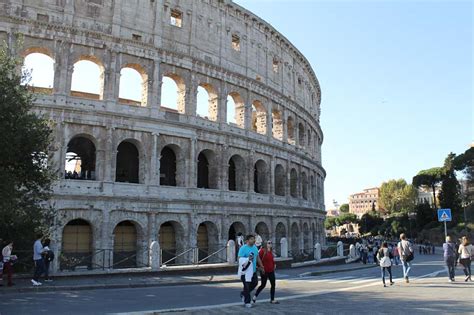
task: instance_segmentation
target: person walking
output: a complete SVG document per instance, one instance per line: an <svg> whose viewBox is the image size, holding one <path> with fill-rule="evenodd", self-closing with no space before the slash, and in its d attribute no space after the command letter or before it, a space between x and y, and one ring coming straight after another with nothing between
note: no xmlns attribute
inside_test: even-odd
<svg viewBox="0 0 474 315"><path fill-rule="evenodd" d="M267 241L264 245L264 247L259 250L259 256L262 262L264 269L264 273L261 274L261 284L257 290L255 295L253 296L252 300L255 304L258 296L261 292L266 286L267 280L270 280L271 287L270 292L270 303L275 304L279 304L279 302L275 300L275 292L276 284L275 271L276 265L274 259L274 255L273 250L272 241Z"/></svg>
<svg viewBox="0 0 474 315"><path fill-rule="evenodd" d="M6 244L7 244L2 250L3 269L3 273L6 273L7 275L7 286L10 287L14 285L12 281L13 273L13 262L17 259L16 255L12 255L13 247L14 244L13 241L7 241Z"/></svg>
<svg viewBox="0 0 474 315"><path fill-rule="evenodd" d="M403 271L403 275L406 283L409 283L409 273L411 269L411 264L410 262L414 259L414 255L413 248L411 244L407 239L405 233L400 234L400 241L397 246L399 254L400 254L400 259L402 263Z"/></svg>
<svg viewBox="0 0 474 315"><path fill-rule="evenodd" d="M252 276L250 282L246 281L245 275L241 275L241 280L243 284L243 291L241 291L240 295L244 302L246 307L252 307L251 300L251 293L255 288L258 285L257 264L263 274L264 270L262 262L258 254L258 250L255 244L255 236L250 234L246 236L246 244L240 248L238 255L239 261L240 264L241 258L252 258Z"/></svg>
<svg viewBox="0 0 474 315"><path fill-rule="evenodd" d="M384 287L388 287L387 286L385 282L385 272L387 271L389 275L390 283L390 285L393 285L394 283L392 279L392 270L391 253L389 249L388 250L388 246L387 242L383 242L382 247L378 250L377 254L377 258L379 262L381 269L382 280Z"/></svg>
<svg viewBox="0 0 474 315"><path fill-rule="evenodd" d="M44 268L45 282L50 282L54 281L49 277L49 270L50 264L53 260L54 258L54 254L50 248L50 242L51 242L49 238L46 238L43 243L42 256L44 263Z"/></svg>
<svg viewBox="0 0 474 315"><path fill-rule="evenodd" d="M255 244L258 250L260 250L262 246L262 241L263 243L262 237L257 233L256 232L255 240Z"/></svg>
<svg viewBox="0 0 474 315"><path fill-rule="evenodd" d="M473 247L471 243L470 245L469 239L465 236L463 236L461 240L461 244L460 244L458 252L460 257L460 263L463 267L463 270L465 274L466 278L465 277L465 282L470 281L472 281L471 265L471 261L474 256Z"/></svg>
<svg viewBox="0 0 474 315"><path fill-rule="evenodd" d="M43 274L45 269L43 257L42 255L43 251L43 246L41 241L42 237L42 235L37 233L36 237L36 241L34 242L33 249L33 257L35 268L33 279L31 281L34 287L35 286L41 286L42 284L39 280L40 276Z"/></svg>
<svg viewBox="0 0 474 315"><path fill-rule="evenodd" d="M394 258L394 263L398 266L400 263L400 257L399 253L398 248L397 246L393 246L392 253L392 254Z"/></svg>
<svg viewBox="0 0 474 315"><path fill-rule="evenodd" d="M443 255L447 270L450 283L455 281L455 273L456 251L456 246L452 241L450 236L446 236L446 241L443 245L443 250L444 254Z"/></svg>

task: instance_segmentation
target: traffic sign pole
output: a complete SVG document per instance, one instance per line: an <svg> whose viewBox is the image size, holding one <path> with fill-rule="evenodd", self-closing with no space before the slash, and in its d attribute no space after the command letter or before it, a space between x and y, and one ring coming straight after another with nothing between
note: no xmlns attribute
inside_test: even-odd
<svg viewBox="0 0 474 315"><path fill-rule="evenodd" d="M445 236L445 240L447 237L447 225L445 220L444 222L444 226Z"/></svg>

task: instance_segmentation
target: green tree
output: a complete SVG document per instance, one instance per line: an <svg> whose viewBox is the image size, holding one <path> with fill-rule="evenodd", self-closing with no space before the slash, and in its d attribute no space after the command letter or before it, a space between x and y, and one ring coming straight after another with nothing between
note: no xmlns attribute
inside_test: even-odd
<svg viewBox="0 0 474 315"><path fill-rule="evenodd" d="M416 230L421 230L428 224L432 222L436 222L437 221L437 217L436 213L432 207L426 202L419 204L415 207L416 217Z"/></svg>
<svg viewBox="0 0 474 315"><path fill-rule="evenodd" d="M467 189L461 191L461 198L463 207L466 215L466 218L469 222L469 212L474 213L474 189L471 188L474 187L474 147L471 147L462 154L459 155L454 158L453 163L454 169L463 173L467 182ZM474 215L472 219L474 221Z"/></svg>
<svg viewBox="0 0 474 315"><path fill-rule="evenodd" d="M370 232L373 234L378 234L378 230L381 225L383 224L384 220L375 212L368 212L363 215L359 221L360 223L360 229L359 229L362 234L365 234Z"/></svg>
<svg viewBox="0 0 474 315"><path fill-rule="evenodd" d="M341 225L351 223L358 223L358 219L356 215L352 213L345 213L336 218L336 221L338 221L340 226Z"/></svg>
<svg viewBox="0 0 474 315"><path fill-rule="evenodd" d="M349 213L349 204L342 204L339 209L340 212L343 213Z"/></svg>
<svg viewBox="0 0 474 315"><path fill-rule="evenodd" d="M47 165L48 157L46 153L51 142L51 130L47 121L32 112L33 104L33 96L22 82L28 82L30 75L24 71L20 73L21 62L9 55L7 46L5 46L0 49L0 188L0 220L2 227L0 231L0 238L14 240L17 248L31 245L34 238L34 233L47 227L51 221L51 213L47 207L43 206L50 195L50 189L55 176Z"/></svg>
<svg viewBox="0 0 474 315"><path fill-rule="evenodd" d="M412 183L415 188L424 187L429 188L432 190L434 202L434 208L437 209L436 191L435 190L437 185L443 180L445 173L444 167L437 167L429 169L420 171L413 179Z"/></svg>
<svg viewBox="0 0 474 315"><path fill-rule="evenodd" d="M338 224L336 224L336 217L326 217L325 222L325 228L326 230L330 230L334 228L334 226L338 226Z"/></svg>
<svg viewBox="0 0 474 315"><path fill-rule="evenodd" d="M451 152L445 160L444 167L445 171L445 175L442 181L441 191L439 197L440 204L441 208L448 208L452 210L453 220L455 223L459 221L462 212L460 186L455 174L454 162L456 155Z"/></svg>
<svg viewBox="0 0 474 315"><path fill-rule="evenodd" d="M385 182L381 185L379 202L381 207L386 210L390 214L403 213L407 213L413 209L415 205L417 196L417 192L415 188L411 185L407 184L403 178L398 180L390 180L387 182Z"/></svg>

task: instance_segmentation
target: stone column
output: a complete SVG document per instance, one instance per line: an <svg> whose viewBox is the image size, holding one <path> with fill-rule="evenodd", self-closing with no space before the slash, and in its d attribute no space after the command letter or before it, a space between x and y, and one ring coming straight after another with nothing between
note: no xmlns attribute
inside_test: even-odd
<svg viewBox="0 0 474 315"><path fill-rule="evenodd" d="M117 54L114 50L110 50L106 56L108 57L104 61L103 88L103 98L106 102L106 105L109 110L111 110L115 107L117 102L119 98L121 62L122 62L121 53Z"/></svg>
<svg viewBox="0 0 474 315"><path fill-rule="evenodd" d="M198 83L193 80L189 80L186 82L185 101L185 111L186 115L191 116L196 116L197 104L197 93Z"/></svg>
<svg viewBox="0 0 474 315"><path fill-rule="evenodd" d="M223 83L221 85L218 102L218 114L217 119L221 124L226 125L227 123L227 93L223 87Z"/></svg>
<svg viewBox="0 0 474 315"><path fill-rule="evenodd" d="M57 95L63 96L67 96L70 94L72 77L73 67L72 60L70 60L71 50L71 44L59 40L55 42L55 53L54 60L55 58L54 69L54 80L53 93Z"/></svg>
<svg viewBox="0 0 474 315"><path fill-rule="evenodd" d="M197 152L196 154L197 146L197 140L196 138L192 138L191 140L190 138L189 159L187 160L188 168L188 175L189 173L188 179L189 181L187 186L192 188L196 188L197 186Z"/></svg>
<svg viewBox="0 0 474 315"><path fill-rule="evenodd" d="M115 151L116 151L114 147L114 132L115 128L111 127L107 127L107 135L105 141L105 163L104 176L101 180L105 181L106 182L112 182L114 181L115 163Z"/></svg>
<svg viewBox="0 0 474 315"><path fill-rule="evenodd" d="M161 101L161 88L162 84L160 66L160 59L153 59L153 65L151 70L151 74L149 74L148 79L147 103L147 107L150 108L150 113L152 117L157 117L160 109Z"/></svg>
<svg viewBox="0 0 474 315"><path fill-rule="evenodd" d="M152 148L150 166L150 173L149 184L155 186L159 186L160 182L160 159L161 157L158 151L159 143L160 139L159 137L159 133L153 133L152 136Z"/></svg>

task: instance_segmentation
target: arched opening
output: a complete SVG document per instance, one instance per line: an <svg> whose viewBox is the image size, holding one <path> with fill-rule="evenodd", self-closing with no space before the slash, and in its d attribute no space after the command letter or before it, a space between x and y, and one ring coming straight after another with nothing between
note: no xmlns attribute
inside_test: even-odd
<svg viewBox="0 0 474 315"><path fill-rule="evenodd" d="M290 195L295 198L299 197L298 196L298 192L297 188L298 178L296 169L292 168L290 172Z"/></svg>
<svg viewBox="0 0 474 315"><path fill-rule="evenodd" d="M122 141L118 147L116 167L116 182L139 183L139 152L136 146L132 143L127 141Z"/></svg>
<svg viewBox="0 0 474 315"><path fill-rule="evenodd" d="M161 265L173 265L182 264L186 262L186 257L175 257L184 251L184 230L182 226L178 222L174 221L168 221L160 225L159 234L159 241L161 252Z"/></svg>
<svg viewBox="0 0 474 315"><path fill-rule="evenodd" d="M34 92L45 93L49 94L52 93L54 84L54 59L47 55L43 53L37 52L32 52L27 55L24 59L23 67L22 71L24 72L27 71L30 75L30 80L27 82L22 82L22 84L26 84L31 87Z"/></svg>
<svg viewBox="0 0 474 315"><path fill-rule="evenodd" d="M300 252L300 245L299 247L300 239L300 234L298 226L298 225L296 222L292 224L291 229L291 252L293 257L297 256Z"/></svg>
<svg viewBox="0 0 474 315"><path fill-rule="evenodd" d="M96 149L94 143L90 140L82 136L78 136L70 140L67 147L65 163L65 179L96 180Z"/></svg>
<svg viewBox="0 0 474 315"><path fill-rule="evenodd" d="M196 110L197 116L214 121L217 121L218 113L218 101L217 94L211 84L199 84L197 91L197 103Z"/></svg>
<svg viewBox="0 0 474 315"><path fill-rule="evenodd" d="M113 233L114 235L113 267L114 268L132 268L137 267L137 230L135 225L130 221L121 221L115 228Z"/></svg>
<svg viewBox="0 0 474 315"><path fill-rule="evenodd" d="M167 74L163 76L161 90L161 107L167 110L171 110L180 113L185 113L185 101L186 87L183 79L179 76L175 74Z"/></svg>
<svg viewBox="0 0 474 315"><path fill-rule="evenodd" d="M212 151L208 150L203 150L198 156L198 165L197 172L198 170L197 183L197 187L207 189L217 189L217 165L213 164L211 165L210 163L215 161L215 155Z"/></svg>
<svg viewBox="0 0 474 315"><path fill-rule="evenodd" d="M255 229L255 233L260 235L263 241L267 241L270 240L271 235L267 225L265 222L260 222L256 225Z"/></svg>
<svg viewBox="0 0 474 315"><path fill-rule="evenodd" d="M232 92L227 97L227 124L236 124L238 127L243 128L245 127L245 106L243 101L241 97L238 93Z"/></svg>
<svg viewBox="0 0 474 315"><path fill-rule="evenodd" d="M177 186L176 176L177 168L177 162L176 155L173 149L167 146L162 149L161 153L160 164L160 185L165 186Z"/></svg>
<svg viewBox="0 0 474 315"><path fill-rule="evenodd" d="M75 269L76 267L85 266L89 269L92 269L92 229L90 225L87 221L80 219L76 219L67 223L63 230L62 243L62 251L60 259L60 266L61 270Z"/></svg>
<svg viewBox="0 0 474 315"><path fill-rule="evenodd" d="M282 140L283 138L283 123L282 116L281 112L277 110L273 110L272 113L272 131L273 137L279 140Z"/></svg>
<svg viewBox="0 0 474 315"><path fill-rule="evenodd" d="M235 155L230 158L229 162L229 166L228 187L230 191L245 191L245 173L246 175L245 166L245 161L240 155Z"/></svg>
<svg viewBox="0 0 474 315"><path fill-rule="evenodd" d="M303 236L304 250L306 253L310 253L312 250L311 240L310 237L311 237L309 227L307 223L305 222L303 225Z"/></svg>
<svg viewBox="0 0 474 315"><path fill-rule="evenodd" d="M200 224L198 228L197 237L198 254L198 258L200 263L211 263L219 261L217 255L209 256L214 253L219 249L218 236L218 230L215 224L209 221L207 221Z"/></svg>
<svg viewBox="0 0 474 315"><path fill-rule="evenodd" d="M295 131L294 120L292 117L288 117L287 122L287 133L288 143L294 145L295 145Z"/></svg>
<svg viewBox="0 0 474 315"><path fill-rule="evenodd" d="M254 101L252 104L252 111L251 130L260 134L266 134L267 124L267 117L266 110L262 103L259 101Z"/></svg>
<svg viewBox="0 0 474 315"><path fill-rule="evenodd" d="M285 171L282 165L278 164L275 168L275 179L274 177L275 183L275 195L281 196L285 196L286 194L286 190L285 192L286 186L286 176Z"/></svg>
<svg viewBox="0 0 474 315"><path fill-rule="evenodd" d="M281 256L281 239L287 237L285 225L281 222L279 222L276 227L275 234L275 249L278 256Z"/></svg>
<svg viewBox="0 0 474 315"><path fill-rule="evenodd" d="M305 142L305 129L303 124L301 123L299 123L298 128L299 141L298 144L303 147L304 147L306 143Z"/></svg>
<svg viewBox="0 0 474 315"><path fill-rule="evenodd" d="M88 56L79 61L74 64L74 69L72 74L71 89L71 96L90 99L99 100L103 100L104 80L104 67L100 63L96 57Z"/></svg>
<svg viewBox="0 0 474 315"><path fill-rule="evenodd" d="M127 65L121 69L120 75L119 96L119 102L125 104L143 106L147 106L148 85L146 72L138 65Z"/></svg>
<svg viewBox="0 0 474 315"><path fill-rule="evenodd" d="M236 237L240 234L239 233L245 237L246 233L246 231L245 227L243 223L238 221L233 223L232 223L229 229L228 238L228 240L233 240L237 243Z"/></svg>
<svg viewBox="0 0 474 315"><path fill-rule="evenodd" d="M254 169L254 191L257 193L264 194L268 194L269 192L268 177L269 179L267 165L265 161L261 160L260 160L256 162Z"/></svg>
<svg viewBox="0 0 474 315"><path fill-rule="evenodd" d="M308 181L306 173L303 172L301 177L302 183L302 196L304 200L308 200Z"/></svg>

